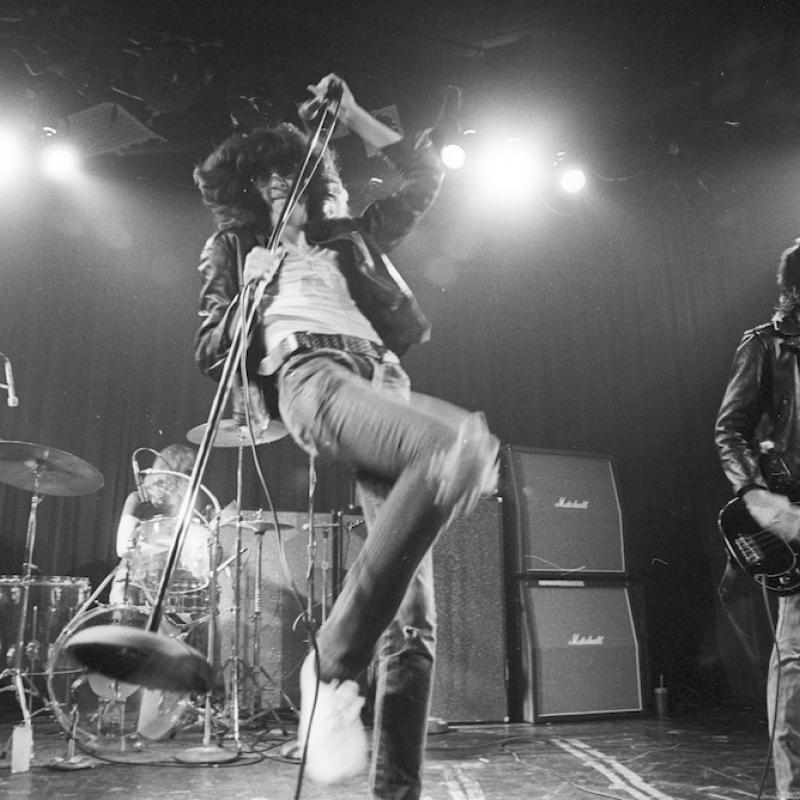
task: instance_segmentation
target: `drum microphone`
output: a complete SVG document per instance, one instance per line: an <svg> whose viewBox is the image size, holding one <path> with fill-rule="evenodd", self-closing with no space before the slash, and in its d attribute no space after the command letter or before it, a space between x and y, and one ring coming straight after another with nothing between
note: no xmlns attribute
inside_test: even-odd
<svg viewBox="0 0 800 800"><path fill-rule="evenodd" d="M7 405L10 407L17 407L19 404L19 399L16 393L15 388L12 366L11 361L7 356L0 354L0 355L4 360L5 374L7 393Z"/></svg>
<svg viewBox="0 0 800 800"><path fill-rule="evenodd" d="M144 488L141 474L138 468L138 464L134 460L133 467L134 479L138 496L141 503L146 503L149 499Z"/></svg>
<svg viewBox="0 0 800 800"><path fill-rule="evenodd" d="M143 483L142 472L139 467L137 459L138 453L143 451L150 452L155 452L148 448L138 448L133 453L131 459L132 469L137 493L141 503L145 503L149 502L149 497Z"/></svg>

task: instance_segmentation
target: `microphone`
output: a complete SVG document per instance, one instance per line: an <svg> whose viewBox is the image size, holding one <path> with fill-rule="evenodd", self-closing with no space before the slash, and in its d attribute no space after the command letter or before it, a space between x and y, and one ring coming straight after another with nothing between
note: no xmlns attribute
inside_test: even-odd
<svg viewBox="0 0 800 800"><path fill-rule="evenodd" d="M325 95L322 98L314 97L302 103L298 108L298 114L301 119L307 123L316 119L323 107L331 107L336 103L341 101L343 93L343 84L341 81L331 80L328 84Z"/></svg>
<svg viewBox="0 0 800 800"><path fill-rule="evenodd" d="M10 359L6 356L4 356L5 362L5 376L7 387L7 405L10 407L17 407L19 404L19 399L16 393L15 388L12 366Z"/></svg>
<svg viewBox="0 0 800 800"><path fill-rule="evenodd" d="M331 80L328 85L324 100L327 103L332 104L341 100L343 95L343 83L338 80Z"/></svg>
<svg viewBox="0 0 800 800"><path fill-rule="evenodd" d="M142 474L136 458L137 454L144 448L141 448L134 451L131 458L132 468L137 493L141 504L150 501L143 483Z"/></svg>

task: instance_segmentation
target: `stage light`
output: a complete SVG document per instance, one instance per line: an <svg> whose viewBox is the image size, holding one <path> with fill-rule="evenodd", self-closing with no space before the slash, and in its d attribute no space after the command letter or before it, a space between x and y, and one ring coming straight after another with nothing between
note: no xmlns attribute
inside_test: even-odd
<svg viewBox="0 0 800 800"><path fill-rule="evenodd" d="M448 143L441 150L441 155L442 161L447 168L453 170L461 169L464 165L467 157L466 152L460 144L454 143Z"/></svg>
<svg viewBox="0 0 800 800"><path fill-rule="evenodd" d="M534 190L542 175L542 165L529 145L516 138L511 138L501 142L487 143L481 157L481 178L484 189L493 197L504 196L514 200Z"/></svg>
<svg viewBox="0 0 800 800"><path fill-rule="evenodd" d="M77 149L64 142L52 141L46 143L42 149L40 162L42 171L46 177L57 180L63 180L69 178L77 172L80 161Z"/></svg>
<svg viewBox="0 0 800 800"><path fill-rule="evenodd" d="M575 194L583 190L587 183L587 176L583 169L579 167L569 167L562 172L558 182L564 191L571 194Z"/></svg>
<svg viewBox="0 0 800 800"><path fill-rule="evenodd" d="M555 179L560 190L565 193L574 195L579 193L586 188L588 181L588 174L583 164L573 156L564 151L559 151L556 155L554 164L555 174Z"/></svg>

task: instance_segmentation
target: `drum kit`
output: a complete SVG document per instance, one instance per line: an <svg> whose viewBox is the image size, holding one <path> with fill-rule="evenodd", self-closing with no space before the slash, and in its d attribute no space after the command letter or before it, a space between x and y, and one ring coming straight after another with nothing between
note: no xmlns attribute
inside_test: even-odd
<svg viewBox="0 0 800 800"><path fill-rule="evenodd" d="M115 577L116 569L92 592L88 577L38 576L33 560L38 506L45 495L81 495L98 491L104 484L102 474L84 460L61 450L23 442L0 441L0 482L32 493L22 574L0 576L0 655L5 661L0 692L15 691L26 727L31 725L32 703L41 700L42 710L50 710L67 735L68 746L105 757L139 753L152 742L160 742L204 717L195 695L206 693L205 743L197 760L206 762L214 748L208 746L212 712L216 714L217 729L232 730L238 751L239 719L271 715L284 727L275 707L262 705L263 694L278 692L295 714L296 706L261 663L261 618L262 546L266 534L293 535L296 527L263 510L241 510L241 465L243 445L274 442L287 434L278 422L255 438L231 420L221 423L212 447L238 447L237 499L223 510L208 489L201 487L211 502L203 516L195 514L170 575L158 628L159 652L149 653L145 672L160 672L159 658L167 672L181 672L176 666L186 662L186 674L195 674L197 651L218 668L213 678L195 686L178 676L174 684L141 680L136 632L146 632L176 531L176 519L162 515L139 521L127 567L129 585L138 591L121 602L102 603L98 599ZM128 680L120 677L119 663L108 669L90 667L75 653L74 642L96 641L95 632L102 631L116 661L130 656L133 664ZM245 557L255 572L253 597L243 598L242 576ZM193 443L206 432L201 425L189 431L186 438ZM188 475L150 468L141 474L167 473L185 481ZM78 765L72 748L63 763ZM242 617L243 601L247 603L247 621ZM222 629L230 641L220 642Z"/></svg>

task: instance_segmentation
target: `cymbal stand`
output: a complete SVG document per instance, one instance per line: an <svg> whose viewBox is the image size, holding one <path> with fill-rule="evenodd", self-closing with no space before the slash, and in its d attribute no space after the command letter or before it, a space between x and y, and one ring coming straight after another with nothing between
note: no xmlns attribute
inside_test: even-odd
<svg viewBox="0 0 800 800"><path fill-rule="evenodd" d="M315 508L314 501L316 486L315 458L312 454L309 458L308 518L307 565L307 574L306 578L307 588L307 619L309 627L315 627L315 619L314 600L316 584L315 573L317 544L314 520Z"/></svg>
<svg viewBox="0 0 800 800"><path fill-rule="evenodd" d="M208 688L205 694L203 741L201 746L190 748L176 755L176 760L182 763L207 764L232 762L239 758L240 752L238 738L235 739L236 749L232 751L211 743L212 703L213 686ZM216 656L218 580L219 542L219 515L217 515L213 536L209 538L209 614L207 644L207 660L212 664L218 664Z"/></svg>
<svg viewBox="0 0 800 800"><path fill-rule="evenodd" d="M308 610L309 617L313 612L315 602L314 595L317 583L315 570L318 559L320 567L319 610L321 624L325 622L332 604L334 587L331 582L330 573L334 568L332 557L335 553L331 547L331 532L335 534L341 525L341 512L332 511L330 523L325 522L317 524L313 522L313 506L310 505L308 529L309 533L308 554ZM322 537L321 558L317 559L317 554L319 547L316 535L317 530L322 530Z"/></svg>
<svg viewBox="0 0 800 800"><path fill-rule="evenodd" d="M257 668L271 684L275 685L274 680L260 664L260 634L263 531L257 532L258 541L255 583L254 609L252 617L253 643L253 665L245 664L240 654L242 649L241 629L242 625L242 562L243 544L242 537L243 523L242 500L243 474L243 456L246 427L240 426L237 458L236 505L237 509L234 566L235 571L234 586L234 617L231 665L231 711L234 739L239 742L241 704L239 695L240 685L246 677L253 683L253 690L250 703L250 722L258 715L265 713L263 709L256 709L256 696L258 687L254 674ZM267 712L272 714L283 730L283 725L274 708L270 707ZM289 700L292 710L297 711ZM247 676L242 669L242 665L247 671Z"/></svg>
<svg viewBox="0 0 800 800"><path fill-rule="evenodd" d="M0 680L10 676L13 682L8 686L0 687L0 693L7 691L16 691L25 727L31 727L31 715L26 696L25 681L28 686L27 691L34 696L41 695L29 676L25 675L23 668L23 656L25 649L25 633L29 606L30 584L34 567L32 560L36 534L36 523L38 506L42 499L38 492L39 482L39 473L37 468L34 473L34 491L32 496L26 534L25 557L23 568L22 590L16 641L15 642L13 666L0 672Z"/></svg>
<svg viewBox="0 0 800 800"><path fill-rule="evenodd" d="M242 536L243 524L242 498L243 476L243 457L245 436L247 429L241 425L237 450L236 506L237 510L234 567L234 615L230 686L231 686L230 710L233 736L238 748L240 739L240 716L241 710L240 691L245 675L241 667L245 666L242 657L242 564L243 542ZM259 537L256 588L258 617L260 621L261 541ZM257 620L253 627L254 648L258 654L259 638L259 625ZM252 674L258 663L255 659L253 665L249 667L249 677L255 688L256 684ZM255 712L255 696L251 701L251 721ZM277 719L280 725L280 720L274 710L270 709ZM266 678L272 680L268 673L262 670Z"/></svg>
<svg viewBox="0 0 800 800"><path fill-rule="evenodd" d="M243 468L243 456L245 429L241 427L237 449L236 498L237 513L235 531L234 586L234 622L231 665L230 694L230 709L232 729L234 740L238 749L240 746L240 702L239 698L241 650L241 584L242 562L242 530L243 526L242 503Z"/></svg>
<svg viewBox="0 0 800 800"><path fill-rule="evenodd" d="M323 532L323 555L321 567L322 586L321 593L322 605L321 609L322 621L326 621L334 596L335 587L331 581L331 571L334 565L335 551L331 546L332 540L339 542L341 526L341 511L335 510L331 513L331 523Z"/></svg>
<svg viewBox="0 0 800 800"><path fill-rule="evenodd" d="M260 635L262 614L261 609L261 589L263 574L262 556L264 531L256 531L257 541L257 554L253 611L251 617L253 635L252 664L250 668L254 689L251 699L251 705L250 709L252 716L250 722L258 716L267 713L272 715L285 735L285 728L274 707L264 710L256 707L256 700L258 685L254 675L256 669L279 692L288 703L292 711L299 716L299 711L289 697L280 687L261 663L261 642Z"/></svg>

